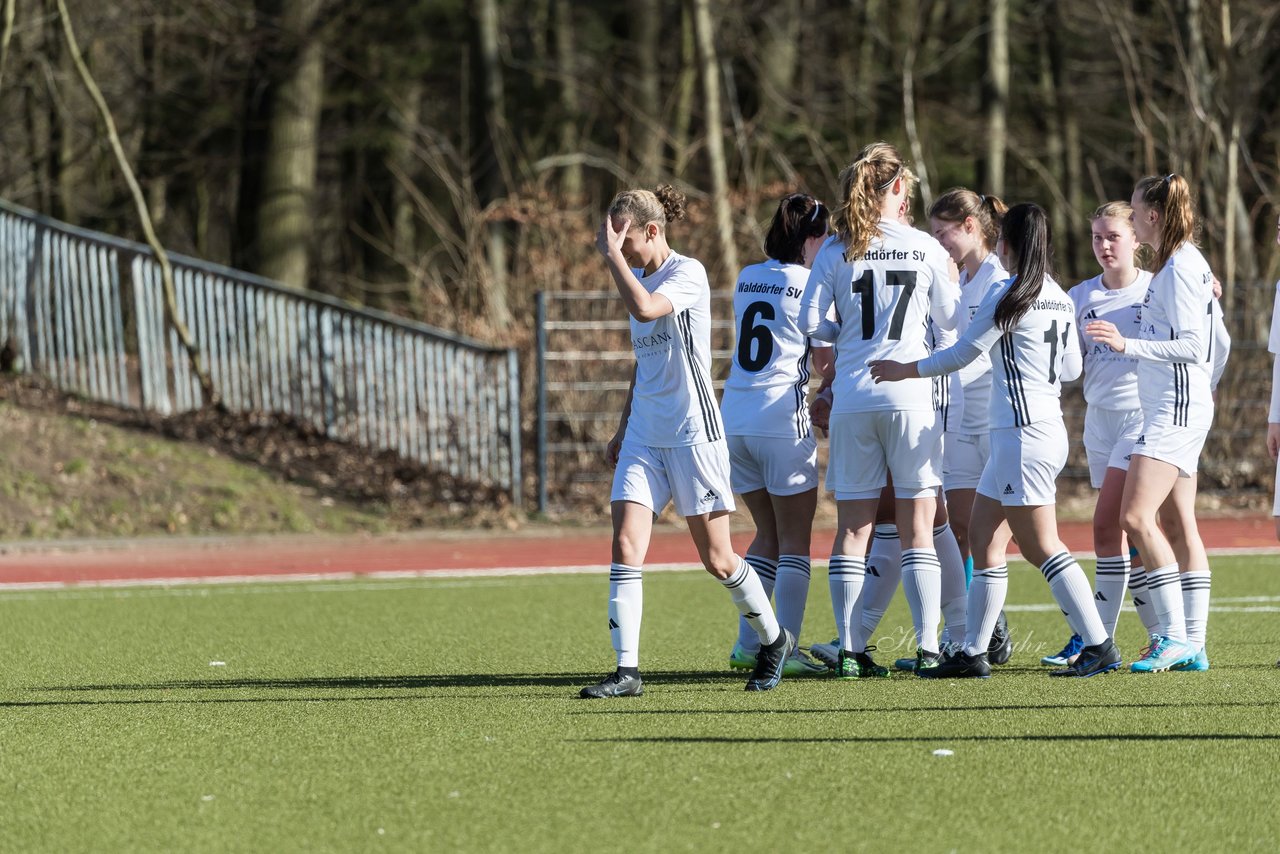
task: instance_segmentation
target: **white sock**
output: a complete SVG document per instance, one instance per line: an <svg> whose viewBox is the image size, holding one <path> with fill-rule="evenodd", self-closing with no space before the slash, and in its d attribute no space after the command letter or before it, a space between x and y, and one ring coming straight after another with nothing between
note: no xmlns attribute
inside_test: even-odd
<svg viewBox="0 0 1280 854"><path fill-rule="evenodd" d="M960 642L966 636L967 594L964 562L954 533L948 523L934 528L934 544L941 570L941 583L940 592L941 612L945 627L944 640Z"/></svg>
<svg viewBox="0 0 1280 854"><path fill-rule="evenodd" d="M739 559L738 569L728 578L720 581L727 588L736 607L757 634L761 645L770 645L779 638L780 630L776 617L756 571L745 561Z"/></svg>
<svg viewBox="0 0 1280 854"><path fill-rule="evenodd" d="M850 652L861 652L865 646L864 636L854 618L855 607L862 591L865 575L865 561L861 557L832 554L829 563L829 585L836 624L842 648Z"/></svg>
<svg viewBox="0 0 1280 854"><path fill-rule="evenodd" d="M1129 559L1127 555L1099 557L1096 562L1094 599L1098 613L1109 636L1114 636L1129 576Z"/></svg>
<svg viewBox="0 0 1280 854"><path fill-rule="evenodd" d="M969 617L964 643L964 651L970 655L986 653L1000 612L1004 605L1007 593L1008 579L1007 564L998 567L975 569L967 594L967 612Z"/></svg>
<svg viewBox="0 0 1280 854"><path fill-rule="evenodd" d="M866 575L862 594L859 600L861 637L866 641L872 638L899 584L901 577L901 546L896 525L888 524L876 524L871 549L866 561Z"/></svg>
<svg viewBox="0 0 1280 854"><path fill-rule="evenodd" d="M1153 570L1148 568L1147 578L1148 593L1159 624L1159 632L1162 636L1183 642L1187 639L1183 601L1178 567L1176 563Z"/></svg>
<svg viewBox="0 0 1280 854"><path fill-rule="evenodd" d="M774 589L778 563L773 560L748 553L743 559L755 570L765 592L766 598L772 597ZM748 653L756 653L759 649L759 639L755 630L745 618L740 615L739 622L738 645Z"/></svg>
<svg viewBox="0 0 1280 854"><path fill-rule="evenodd" d="M1086 646L1101 644L1109 637L1099 616L1087 577L1082 569L1069 552L1064 551L1050 557L1040 568L1057 603L1074 633L1080 636Z"/></svg>
<svg viewBox="0 0 1280 854"><path fill-rule="evenodd" d="M1147 635L1159 634L1160 626L1148 591L1147 576L1144 566L1131 567L1129 579L1129 588L1134 606L1145 628Z"/></svg>
<svg viewBox="0 0 1280 854"><path fill-rule="evenodd" d="M640 567L633 567L613 562L610 567L610 597L608 605L609 626L612 644L617 656L617 667L638 667L638 653L643 601L642 572Z"/></svg>
<svg viewBox="0 0 1280 854"><path fill-rule="evenodd" d="M1192 646L1201 649L1205 647L1208 612L1210 596L1211 571L1207 569L1195 571L1189 571L1181 575L1181 583L1187 639Z"/></svg>
<svg viewBox="0 0 1280 854"><path fill-rule="evenodd" d="M938 653L938 627L941 620L940 602L941 584L941 570L936 551L932 549L904 549L902 556L902 579L903 587L912 615L919 647L927 652Z"/></svg>
<svg viewBox="0 0 1280 854"><path fill-rule="evenodd" d="M779 623L796 637L800 637L805 612L811 572L810 559L805 555L780 555L777 565L777 582L775 588L775 609Z"/></svg>

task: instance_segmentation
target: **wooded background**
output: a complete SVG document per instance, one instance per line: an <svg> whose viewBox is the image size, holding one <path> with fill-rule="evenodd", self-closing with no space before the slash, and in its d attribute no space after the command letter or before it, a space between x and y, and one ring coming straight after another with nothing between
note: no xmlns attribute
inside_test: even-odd
<svg viewBox="0 0 1280 854"><path fill-rule="evenodd" d="M361 4L318 0L67 0L87 59L113 111L167 247L505 343L525 339L536 290L608 286L591 243L604 206L617 189L669 180L689 192L693 220L671 230L674 245L705 260L716 287L729 287L738 265L759 259L761 232L779 195L800 188L833 203L835 176L861 146L877 138L896 142L920 177L922 204L955 184L1047 206L1054 218L1059 275L1066 284L1094 274L1086 216L1101 201L1126 197L1140 175L1178 171L1190 178L1204 221L1202 244L1222 281L1236 338L1261 337L1270 314L1270 282L1280 269L1274 238L1280 170L1280 4L1264 0L987 0L965 4L935 0L631 0L626 4L561 0L373 0ZM56 0L19 0L0 87L0 196L64 220L133 238L140 232L126 189L61 39Z"/></svg>

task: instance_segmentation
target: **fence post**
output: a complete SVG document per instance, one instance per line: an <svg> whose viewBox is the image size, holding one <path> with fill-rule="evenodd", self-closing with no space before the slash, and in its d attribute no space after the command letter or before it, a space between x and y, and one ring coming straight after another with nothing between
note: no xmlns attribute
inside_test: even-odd
<svg viewBox="0 0 1280 854"><path fill-rule="evenodd" d="M547 509L547 447L546 412L546 352L547 346L546 323L546 292L540 291L535 294L536 308L537 412L537 509L539 513L545 513Z"/></svg>
<svg viewBox="0 0 1280 854"><path fill-rule="evenodd" d="M33 225L31 251L27 275L25 318L26 328L26 339L23 343L26 349L23 361L23 373L33 373L41 369L47 369L44 365L37 366L37 357L40 351L38 338L40 330L38 321L37 290L43 259L44 227L37 223Z"/></svg>
<svg viewBox="0 0 1280 854"><path fill-rule="evenodd" d="M517 508L523 507L522 462L521 458L522 448L521 434L522 430L520 407L520 391L518 354L515 348L509 348L507 352L509 392L511 476L511 490L513 506Z"/></svg>

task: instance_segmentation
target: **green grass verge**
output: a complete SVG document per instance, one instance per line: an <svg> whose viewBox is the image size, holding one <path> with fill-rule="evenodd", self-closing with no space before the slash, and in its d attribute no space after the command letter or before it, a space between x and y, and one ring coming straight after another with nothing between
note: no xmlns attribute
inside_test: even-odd
<svg viewBox="0 0 1280 854"><path fill-rule="evenodd" d="M0 793L0 850L413 850L417 851L738 850L1273 850L1280 841L1275 805L1280 773L1279 558L1216 559L1209 673L1141 676L1124 673L1083 681L1048 679L1037 658L1060 647L1067 631L1043 583L1024 563L1011 572L1010 619L1020 645L1011 664L985 682L931 683L904 676L864 683L795 679L762 696L742 692L743 677L722 669L736 629L727 594L701 572L651 574L646 582L645 697L611 702L578 702L575 691L613 667L604 614L606 579L600 575L0 593ZM833 634L823 574L814 577L806 642ZM1140 625L1126 610L1118 639L1128 658L1142 645ZM888 638L907 615L899 596L885 621Z"/></svg>

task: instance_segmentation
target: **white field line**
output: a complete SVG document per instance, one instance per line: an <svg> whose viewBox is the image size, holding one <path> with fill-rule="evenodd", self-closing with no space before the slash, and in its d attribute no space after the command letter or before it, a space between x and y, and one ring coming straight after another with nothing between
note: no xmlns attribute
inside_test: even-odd
<svg viewBox="0 0 1280 854"><path fill-rule="evenodd" d="M307 591L324 592L359 589L373 590L412 589L421 584L394 584L390 582L549 576L560 575L605 574L608 565L485 567L442 569L419 569L360 572L295 573L222 576L181 576L150 578L0 583L0 601L34 598L18 594L59 593L85 593L114 591L116 595L128 595L126 591L134 590L145 595L208 595L209 591L186 589L190 588L281 588L305 584ZM1278 555L1280 549L1267 548L1209 549L1211 556ZM701 568L689 563L646 564L645 572L695 572ZM1214 600L1216 604L1280 601L1280 597L1238 597L1233 599ZM1020 611L1052 610L1056 605L1009 605L1005 610ZM1015 558L1013 569L1029 571L1034 568ZM1077 553L1077 559L1094 560L1093 553ZM447 587L474 586L455 582ZM276 592L269 589L260 592Z"/></svg>

